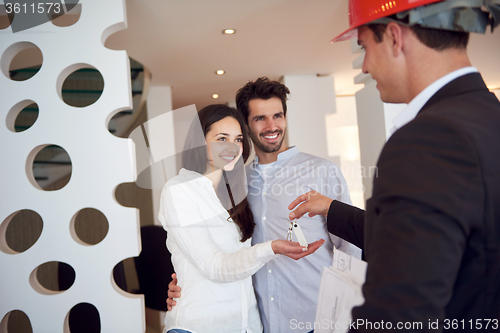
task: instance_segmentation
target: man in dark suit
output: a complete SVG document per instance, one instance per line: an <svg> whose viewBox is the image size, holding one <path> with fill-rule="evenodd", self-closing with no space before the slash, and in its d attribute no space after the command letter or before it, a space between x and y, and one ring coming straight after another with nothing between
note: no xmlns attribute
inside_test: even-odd
<svg viewBox="0 0 500 333"><path fill-rule="evenodd" d="M456 1L408 0L405 12L412 3L415 7L404 13L397 9L374 22L370 20L351 27L358 29L358 42L366 51L362 69L364 73L370 73L376 81L382 101L392 103L410 103L394 122L397 129L382 150L378 163L378 177L374 181L372 198L367 201L366 212L311 192L296 199L288 208L293 209L301 203L290 215L291 219L305 215L326 215L330 232L362 248L368 265L363 292L366 303L352 310L353 322L351 331L369 331L375 327L434 332L444 330L470 331L479 330L500 331L500 102L487 88L480 75L470 64L466 51L469 31L474 31L477 21L459 19L486 9L465 6L468 1L461 1L461 8L452 6ZM361 1L351 1L351 16L357 10L369 10L355 5ZM411 10L416 10L422 19L416 23L412 23ZM500 5L490 4L489 12L500 14ZM441 30L441 26L455 28L462 32ZM480 16L494 26L491 15ZM426 18L424 14L437 13L439 17Z"/></svg>

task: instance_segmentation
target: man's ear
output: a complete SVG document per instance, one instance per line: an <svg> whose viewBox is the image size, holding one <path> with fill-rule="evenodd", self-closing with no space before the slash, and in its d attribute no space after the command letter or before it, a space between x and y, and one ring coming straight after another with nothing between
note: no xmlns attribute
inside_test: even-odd
<svg viewBox="0 0 500 333"><path fill-rule="evenodd" d="M402 51L403 45L403 37L404 33L403 31L403 27L395 22L389 22L386 29L384 38L388 38L387 39L391 44L391 49L394 56L399 56Z"/></svg>

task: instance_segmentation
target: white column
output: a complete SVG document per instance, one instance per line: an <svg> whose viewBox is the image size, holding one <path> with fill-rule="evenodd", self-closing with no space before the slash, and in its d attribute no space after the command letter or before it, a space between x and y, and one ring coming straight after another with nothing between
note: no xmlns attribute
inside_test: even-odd
<svg viewBox="0 0 500 333"><path fill-rule="evenodd" d="M147 104L148 120L163 114L172 110L172 95L170 86L154 86L149 89L147 100ZM173 124L174 124L172 111L171 113L172 119L170 122L166 122L167 125L171 125L171 129L166 127L161 140L165 145L169 145L172 151L175 151L175 138ZM161 189L152 189L152 195L154 224L161 225L160 221L158 219L159 206L160 202ZM152 179L153 184L161 180Z"/></svg>
<svg viewBox="0 0 500 333"><path fill-rule="evenodd" d="M326 117L328 147L330 156L340 156L340 166L349 188L350 195L353 205L364 209L364 188L362 182L362 172L360 162L359 137L358 131L355 96L336 96L336 106L337 112Z"/></svg>
<svg viewBox="0 0 500 333"><path fill-rule="evenodd" d="M287 120L288 146L297 146L302 152L307 153L330 160L337 164L340 164L340 156L329 156L328 151L326 127L326 116L335 113L336 109L333 77L319 77L316 75L290 75L283 77L283 82L290 90L290 96L287 105Z"/></svg>
<svg viewBox="0 0 500 333"><path fill-rule="evenodd" d="M303 75L299 76L284 76L283 83L289 88L291 93L288 103L287 121L288 127L288 146L297 146L302 151L331 161L340 167L348 185L352 201L355 206L364 208L363 188L359 172L360 168L358 134L354 97L340 98L335 97L334 78L330 76L320 77L316 75Z"/></svg>

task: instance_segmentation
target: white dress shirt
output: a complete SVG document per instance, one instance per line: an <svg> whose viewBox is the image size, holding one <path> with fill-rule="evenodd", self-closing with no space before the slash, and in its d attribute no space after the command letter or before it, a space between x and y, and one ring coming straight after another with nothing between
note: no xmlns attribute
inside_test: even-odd
<svg viewBox="0 0 500 333"><path fill-rule="evenodd" d="M254 333L263 331L252 284L251 276L268 261L276 257L271 247L271 241L251 246L250 240L240 243L241 236L237 225L232 221L216 195L211 180L195 172L182 169L178 175L167 182L162 191L159 218L167 232L167 247L172 255L171 259L178 278L178 284L182 289L182 297L176 300L177 304L172 311L167 312L165 319L165 331L176 328L200 333L243 332Z"/></svg>
<svg viewBox="0 0 500 333"><path fill-rule="evenodd" d="M447 84L452 81L461 76L471 73L478 72L477 68L473 67L464 67L450 73L442 77L434 82L423 90L415 97L412 100L393 120L394 125L391 129L391 134L392 134L402 127L415 118L418 113L434 94Z"/></svg>
<svg viewBox="0 0 500 333"><path fill-rule="evenodd" d="M348 242L328 233L325 216L310 217L306 214L298 221L308 243L321 239L327 241L316 252L297 261L281 256L267 263L254 275L253 280L265 333L309 332L313 329L306 328L314 325L322 268L332 266L333 246L356 257L361 258L361 250ZM288 205L301 194L314 190L333 199L351 204L348 188L340 169L333 163L321 158L300 152L295 146L278 155L276 162L263 165L258 164L258 157L247 168L248 198L256 224L252 242L256 244L275 239L285 239L289 225L289 214ZM294 236L294 242L298 239Z"/></svg>

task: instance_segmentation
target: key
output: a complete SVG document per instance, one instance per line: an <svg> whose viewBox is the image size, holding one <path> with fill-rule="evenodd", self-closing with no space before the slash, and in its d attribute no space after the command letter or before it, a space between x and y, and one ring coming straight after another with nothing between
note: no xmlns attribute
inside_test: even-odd
<svg viewBox="0 0 500 333"><path fill-rule="evenodd" d="M286 240L288 241L292 241L293 225L294 221L291 221L289 226Z"/></svg>

